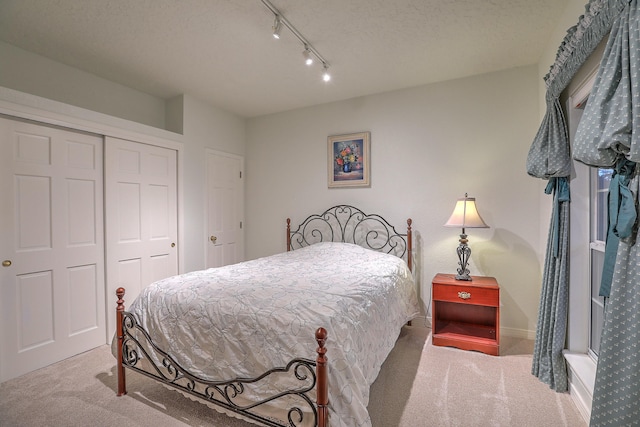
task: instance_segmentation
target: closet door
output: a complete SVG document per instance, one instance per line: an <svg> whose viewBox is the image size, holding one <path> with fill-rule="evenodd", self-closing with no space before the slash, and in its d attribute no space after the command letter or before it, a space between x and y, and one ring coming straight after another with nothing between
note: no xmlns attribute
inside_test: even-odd
<svg viewBox="0 0 640 427"><path fill-rule="evenodd" d="M177 221L177 154L176 150L108 137L105 140L105 168L107 267L108 330L111 338L115 330L116 288L125 287L125 303L127 307L144 287L157 280L178 274Z"/></svg>
<svg viewBox="0 0 640 427"><path fill-rule="evenodd" d="M23 122L0 118L0 214L0 316L0 380L4 381L101 345L105 342L104 247L103 234L103 141L101 137Z"/></svg>

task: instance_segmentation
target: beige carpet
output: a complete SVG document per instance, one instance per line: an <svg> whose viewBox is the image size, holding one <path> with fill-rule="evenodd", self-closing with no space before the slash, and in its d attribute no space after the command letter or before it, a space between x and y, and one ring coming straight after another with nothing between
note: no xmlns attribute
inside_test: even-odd
<svg viewBox="0 0 640 427"><path fill-rule="evenodd" d="M430 345L430 329L419 326L403 327L397 343L372 387L369 408L374 427L469 426L525 426L546 427L563 426L578 427L586 426L569 395L556 393L530 374L532 341L503 337L500 357ZM4 383L0 385L0 427L29 426L207 426L246 427L254 425L216 413L201 403L189 400L141 375L127 370L129 395L116 397L115 361L107 345Z"/></svg>

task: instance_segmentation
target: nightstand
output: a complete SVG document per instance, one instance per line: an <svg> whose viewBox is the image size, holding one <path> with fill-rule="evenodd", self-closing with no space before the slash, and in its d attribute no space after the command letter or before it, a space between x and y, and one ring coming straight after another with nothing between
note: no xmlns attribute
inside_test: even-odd
<svg viewBox="0 0 640 427"><path fill-rule="evenodd" d="M471 281L456 280L454 274L446 274L438 273L432 281L432 344L440 346L450 346L466 350L474 350L493 355L499 355L500 299L499 294L500 290L496 279L492 277L473 276Z"/></svg>

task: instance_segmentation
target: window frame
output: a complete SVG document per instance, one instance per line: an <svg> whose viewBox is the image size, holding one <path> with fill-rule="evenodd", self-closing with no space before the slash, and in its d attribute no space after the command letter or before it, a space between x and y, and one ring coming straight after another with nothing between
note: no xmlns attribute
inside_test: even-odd
<svg viewBox="0 0 640 427"><path fill-rule="evenodd" d="M573 160L572 173L570 178L571 200L570 206L569 261L569 300L566 349L571 352L580 354L589 355L591 332L591 279L592 231L593 227L591 218L592 204L592 182L593 176L591 167ZM572 144L576 130L596 77L597 66L581 82L575 89L567 93L567 97L563 103L567 120L569 137Z"/></svg>
<svg viewBox="0 0 640 427"><path fill-rule="evenodd" d="M591 167L590 172L590 208L589 212L591 228L590 229L589 258L589 275L591 286L589 322L589 337L587 353L593 360L597 362L599 350L600 337L594 338L595 334L601 334L604 315L604 302L603 297L598 296L602 272L602 268L605 248L606 236L608 230L607 199L609 188L608 182L610 182L612 169ZM602 171L610 177L602 182L604 185L600 187L601 180L599 178ZM594 265L594 254L599 253L598 265ZM599 323L598 330L594 332L594 323ZM594 304L598 307L596 312L594 312ZM601 195L605 197L598 197Z"/></svg>

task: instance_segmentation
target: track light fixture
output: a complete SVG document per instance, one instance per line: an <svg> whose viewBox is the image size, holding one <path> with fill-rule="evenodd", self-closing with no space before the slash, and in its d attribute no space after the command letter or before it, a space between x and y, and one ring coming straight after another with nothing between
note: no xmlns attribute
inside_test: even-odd
<svg viewBox="0 0 640 427"><path fill-rule="evenodd" d="M269 0L261 0L264 5L275 15L275 19L273 27L273 37L279 40L282 26L288 28L293 34L300 41L304 47L303 55L305 60L305 65L312 65L315 56L323 66L323 72L322 77L325 82L330 81L331 77L328 72L329 64L322 56L306 39L270 2Z"/></svg>
<svg viewBox="0 0 640 427"><path fill-rule="evenodd" d="M305 45L305 49L303 52L303 56L305 59L305 64L309 66L313 64L313 58L310 51L309 50L308 46Z"/></svg>
<svg viewBox="0 0 640 427"><path fill-rule="evenodd" d="M279 15L277 14L276 13L273 28L273 36L276 40L280 38L281 29L282 27L282 23Z"/></svg>
<svg viewBox="0 0 640 427"><path fill-rule="evenodd" d="M330 81L331 77L328 70L328 65L326 64L324 64L323 69L323 73L322 75L323 81L328 82Z"/></svg>

